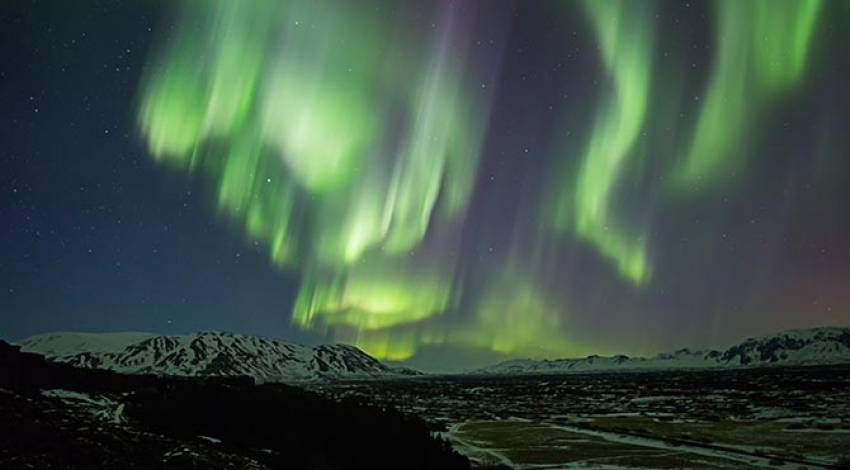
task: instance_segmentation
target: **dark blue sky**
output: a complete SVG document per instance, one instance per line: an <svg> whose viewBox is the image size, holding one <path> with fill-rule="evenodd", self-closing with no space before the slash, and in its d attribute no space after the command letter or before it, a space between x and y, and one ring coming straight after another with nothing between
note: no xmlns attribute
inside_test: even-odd
<svg viewBox="0 0 850 470"><path fill-rule="evenodd" d="M582 177L593 170L592 142L615 142L621 135L597 131L623 100L617 73L639 83L641 70L617 70L628 54L606 58L601 47L607 23L579 2L496 2L458 14L463 31L448 38L472 51L462 57L474 119L484 123L482 144L462 216L441 227L430 226L421 243L430 259L397 262L375 291L406 275L430 281L419 269L431 262L453 276L450 308L377 333L426 354L419 365L481 363L542 348L564 354L611 353L645 354L683 346L722 347L744 337L786 328L850 324L850 10L843 0L822 2L807 48L805 69L783 93L760 90L751 76L736 113L746 113L741 136L717 123L739 157L725 159L714 187L696 177L685 188L668 185L695 134L714 80L730 72L721 67L717 2L647 2L627 7L634 16L617 25L624 37L633 35L647 61L646 111L615 179L588 186ZM216 207L217 171L191 173L154 162L138 125L145 80L182 26L171 1L12 0L0 7L0 224L0 338L15 340L46 331L150 331L169 334L212 329L280 337L304 343L339 340L333 328L297 329L290 319L301 281L324 268L307 251L328 228L306 223L299 230L307 261L280 269L271 264L268 245L247 236L244 220ZM448 15L432 5L387 2L386 15L370 12L372 23L423 38ZM582 228L582 196L605 200L605 215ZM639 273L621 262L639 246L642 266ZM346 277L350 266L333 266L334 275ZM355 344L373 331L349 333ZM305 204L300 210L310 215L322 206ZM398 41L413 54L427 49ZM568 209L554 210L552 201L561 201Z"/></svg>
<svg viewBox="0 0 850 470"><path fill-rule="evenodd" d="M0 257L3 289L0 293L0 337L17 339L48 330L189 332L201 329L226 330L309 339L286 327L295 280L270 266L264 250L246 244L242 236L211 208L203 205L205 185L154 165L137 133L134 107L140 78L155 30L169 25L151 2L35 2L12 2L0 9L0 33L5 53L0 69L0 139L4 143L0 160L0 218L3 222Z"/></svg>

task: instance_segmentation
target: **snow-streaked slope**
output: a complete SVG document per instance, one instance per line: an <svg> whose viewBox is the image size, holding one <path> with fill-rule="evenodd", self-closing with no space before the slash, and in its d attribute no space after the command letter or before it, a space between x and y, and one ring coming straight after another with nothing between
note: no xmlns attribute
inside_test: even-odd
<svg viewBox="0 0 850 470"><path fill-rule="evenodd" d="M620 370L707 368L752 366L850 364L850 328L831 327L788 331L749 339L724 351L693 351L684 349L671 353L660 354L650 358L619 356L608 357L592 356L574 359L542 360L525 359L508 361L472 372L476 374L525 374Z"/></svg>
<svg viewBox="0 0 850 470"><path fill-rule="evenodd" d="M267 338L218 332L203 332L194 334L166 336L140 333L54 333L35 336L21 342L22 351L43 354L50 360L67 363L84 368L100 368L125 373L141 373L198 376L250 376L261 382L325 379L394 377L406 374L384 364L355 347L346 345L305 346Z"/></svg>

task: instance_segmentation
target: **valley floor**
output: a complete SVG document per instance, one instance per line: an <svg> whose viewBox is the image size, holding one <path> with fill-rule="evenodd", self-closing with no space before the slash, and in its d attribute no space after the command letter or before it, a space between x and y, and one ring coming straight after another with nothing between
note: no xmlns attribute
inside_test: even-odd
<svg viewBox="0 0 850 470"><path fill-rule="evenodd" d="M835 454L850 445L850 430L824 431L818 439L800 441L799 436L779 434L787 431L777 423L736 423L734 431L729 432L730 423L690 423L702 429L695 435L678 424L655 426L649 432L644 418L598 418L589 423L567 426L550 423L517 420L495 421L473 421L452 426L446 434L458 450L480 465L500 465L511 468L530 469L585 468L590 467L671 469L676 468L732 468L751 467L797 469L833 468L837 465Z"/></svg>
<svg viewBox="0 0 850 470"><path fill-rule="evenodd" d="M456 448L481 467L528 469L584 468L783 468L787 469L850 468L850 366L829 367L574 374L555 376L475 377L449 377L402 381L315 385L320 392L338 397L369 398L370 402L394 406L431 422Z"/></svg>

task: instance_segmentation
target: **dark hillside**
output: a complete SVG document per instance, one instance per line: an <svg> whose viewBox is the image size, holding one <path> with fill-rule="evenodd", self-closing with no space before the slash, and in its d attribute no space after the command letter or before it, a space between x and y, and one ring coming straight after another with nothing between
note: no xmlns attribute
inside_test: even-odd
<svg viewBox="0 0 850 470"><path fill-rule="evenodd" d="M468 460L453 451L446 441L432 437L423 422L388 409L380 409L349 401L335 402L299 388L277 384L255 385L250 378L196 378L136 375L130 376L99 370L87 370L45 361L41 355L23 353L16 347L0 341L0 468L247 468L336 469L357 468L468 469ZM58 389L69 391L57 397L43 391Z"/></svg>

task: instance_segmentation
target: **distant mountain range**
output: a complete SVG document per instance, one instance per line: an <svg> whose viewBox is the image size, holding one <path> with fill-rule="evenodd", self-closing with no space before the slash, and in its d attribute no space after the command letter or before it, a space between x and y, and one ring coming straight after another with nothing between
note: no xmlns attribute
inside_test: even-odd
<svg viewBox="0 0 850 470"><path fill-rule="evenodd" d="M507 361L496 365L473 371L472 374L539 374L593 371L684 369L774 366L826 365L831 364L850 364L850 328L830 327L788 331L749 339L724 351L710 350L693 351L688 349L682 349L672 353L665 353L649 358L620 355L608 357L595 356L573 359L541 360L524 359Z"/></svg>
<svg viewBox="0 0 850 470"><path fill-rule="evenodd" d="M415 375L416 371L386 365L353 346L339 344L335 345L307 346L267 338L219 332L202 332L185 335L158 335L146 333L53 333L34 336L20 342L21 351L42 354L51 361L66 363L79 367L105 369L121 373L196 376L250 376L260 382L284 382L332 379L387 378Z"/></svg>
<svg viewBox="0 0 850 470"><path fill-rule="evenodd" d="M71 364L78 367L106 369L121 373L196 376L249 376L260 382L288 382L369 378L376 379L407 377L422 374L412 369L385 364L353 346L345 345L306 346L268 338L220 332L202 332L185 335L159 335L147 333L53 333L34 336L21 342L22 351L42 354L51 361ZM546 360L527 359L513 360L470 372L474 375L539 374L597 371L683 369L803 365L850 364L850 328L831 327L788 331L750 339L723 351L682 349L648 358L620 355L607 357L589 356L585 358Z"/></svg>

